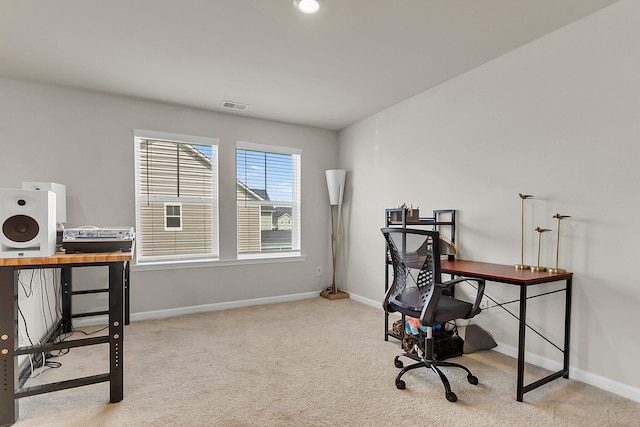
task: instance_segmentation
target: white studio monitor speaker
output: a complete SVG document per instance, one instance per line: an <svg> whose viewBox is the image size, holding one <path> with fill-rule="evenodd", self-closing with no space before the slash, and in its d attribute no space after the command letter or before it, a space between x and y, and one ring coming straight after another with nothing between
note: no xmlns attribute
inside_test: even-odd
<svg viewBox="0 0 640 427"><path fill-rule="evenodd" d="M22 182L22 189L39 190L45 191L46 190L54 192L56 197L56 224L62 224L67 222L66 215L66 186L62 184L50 182Z"/></svg>
<svg viewBox="0 0 640 427"><path fill-rule="evenodd" d="M55 255L56 241L56 195L51 191L46 191L19 189L0 189L0 258L25 258L48 257Z"/></svg>

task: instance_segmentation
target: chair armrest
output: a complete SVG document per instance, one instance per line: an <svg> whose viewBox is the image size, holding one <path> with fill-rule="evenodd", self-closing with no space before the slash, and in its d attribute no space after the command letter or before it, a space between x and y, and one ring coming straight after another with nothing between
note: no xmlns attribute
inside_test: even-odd
<svg viewBox="0 0 640 427"><path fill-rule="evenodd" d="M455 285L461 282L465 282L472 281L477 283L477 291L475 300L470 314L468 318L473 317L481 311L480 306L484 294L485 286L485 279L467 278L460 278L452 280L443 283L442 287L450 289Z"/></svg>
<svg viewBox="0 0 640 427"><path fill-rule="evenodd" d="M437 286L444 288L450 289L456 284L470 279L460 278L456 279L455 279L441 283L442 284L437 284ZM474 279L472 279L472 280L476 280Z"/></svg>

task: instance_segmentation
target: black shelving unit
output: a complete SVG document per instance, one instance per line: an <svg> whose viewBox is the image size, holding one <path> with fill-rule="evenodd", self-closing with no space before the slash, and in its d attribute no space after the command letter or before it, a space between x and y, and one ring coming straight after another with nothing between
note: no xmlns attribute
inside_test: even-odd
<svg viewBox="0 0 640 427"><path fill-rule="evenodd" d="M431 227L432 230L438 231L447 238L450 242L455 244L456 210L450 209L433 210L431 217L418 217L417 219L409 217L409 210L405 208L389 208L385 210L385 227L398 227L402 228L423 227ZM392 268L388 250L385 242L385 258L386 262L385 269L385 295L388 290L390 285L390 269ZM401 340L402 336L394 333L389 327L389 314L385 312L385 342L391 337ZM448 258L452 259L456 256L449 253Z"/></svg>

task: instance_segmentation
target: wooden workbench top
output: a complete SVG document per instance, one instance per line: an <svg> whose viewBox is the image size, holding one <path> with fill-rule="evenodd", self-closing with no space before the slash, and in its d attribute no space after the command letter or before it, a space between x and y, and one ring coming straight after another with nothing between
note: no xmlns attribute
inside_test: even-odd
<svg viewBox="0 0 640 427"><path fill-rule="evenodd" d="M129 252L102 252L98 253L75 253L71 254L61 253L57 253L51 257L33 258L16 258L0 259L0 267L5 266L27 266L44 265L96 263L127 261L132 260L132 254Z"/></svg>

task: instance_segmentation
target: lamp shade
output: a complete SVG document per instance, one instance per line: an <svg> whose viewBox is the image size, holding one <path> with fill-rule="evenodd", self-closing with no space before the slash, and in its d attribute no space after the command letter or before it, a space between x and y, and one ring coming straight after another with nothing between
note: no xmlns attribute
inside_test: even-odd
<svg viewBox="0 0 640 427"><path fill-rule="evenodd" d="M340 186L344 187L346 178L346 170L333 169L333 170L325 170L330 203L330 205L338 205L340 201Z"/></svg>

